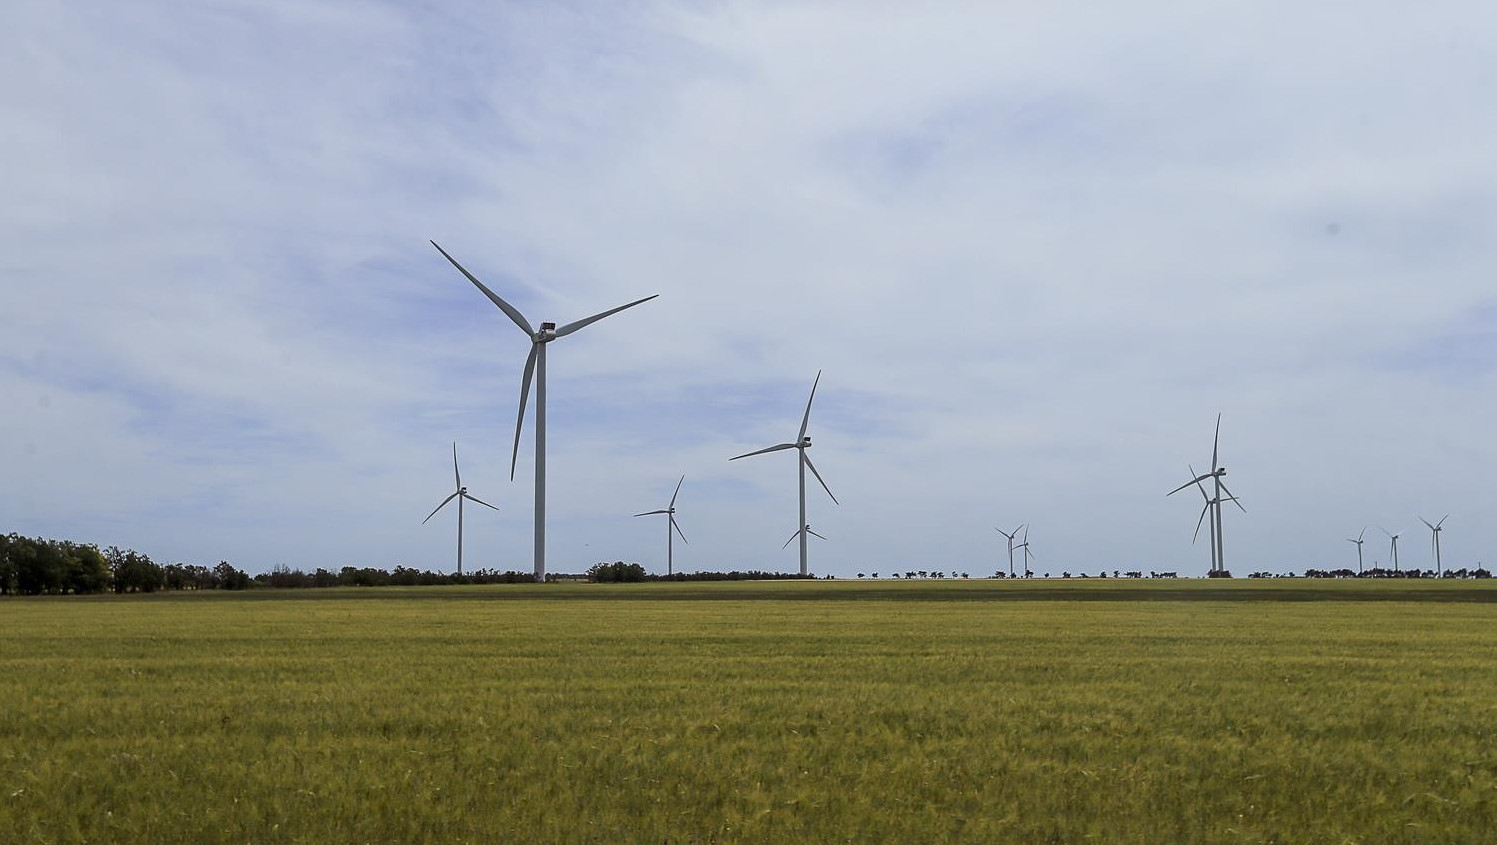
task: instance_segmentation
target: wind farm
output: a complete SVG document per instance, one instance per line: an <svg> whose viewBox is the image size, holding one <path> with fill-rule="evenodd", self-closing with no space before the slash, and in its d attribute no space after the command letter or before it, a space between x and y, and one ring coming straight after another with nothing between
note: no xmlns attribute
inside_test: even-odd
<svg viewBox="0 0 1497 845"><path fill-rule="evenodd" d="M7 3L0 28L6 168L0 296L0 845L491 843L714 845L1488 843L1497 829L1497 602L1493 419L1497 412L1497 173L1493 4L1274 4L398 3Z"/></svg>

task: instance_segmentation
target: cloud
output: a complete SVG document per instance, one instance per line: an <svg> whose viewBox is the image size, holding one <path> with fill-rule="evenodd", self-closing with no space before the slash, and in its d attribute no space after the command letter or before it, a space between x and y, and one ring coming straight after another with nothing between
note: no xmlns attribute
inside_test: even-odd
<svg viewBox="0 0 1497 845"><path fill-rule="evenodd" d="M992 572L1004 551L991 525L1029 521L1042 572L1137 566L1203 572L1207 553L1188 542L1195 506L1163 497L1192 462L1205 463L1214 414L1224 412L1223 454L1249 513L1227 515L1228 563L1235 571L1343 563L1359 526L1451 511L1446 559L1477 561L1494 539L1478 517L1495 455L1487 443L1493 212L1489 37L1497 16L1479 4L1304 6L941 6L666 4L611 10L558 6L188 3L89 10L25 1L0 12L0 72L15 81L0 98L0 149L10 162L0 226L0 382L16 400L0 423L1 529L133 545L161 558L244 565L451 565L451 526L418 522L448 491L447 452L457 439L474 492L503 509L468 521L467 564L528 567L530 424L514 485L506 479L525 338L425 243L432 237L532 319L565 322L656 292L660 298L554 344L550 358L550 566L575 571L601 559L659 560L658 526L628 516L654 507L683 472L680 566L793 568L794 462L778 454L729 464L726 457L791 437L818 369L813 458L843 505L810 491L816 572L930 567Z"/></svg>

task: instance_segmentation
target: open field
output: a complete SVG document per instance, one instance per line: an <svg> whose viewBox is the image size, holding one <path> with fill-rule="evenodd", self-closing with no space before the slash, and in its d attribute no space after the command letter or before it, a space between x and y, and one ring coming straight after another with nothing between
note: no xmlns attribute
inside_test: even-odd
<svg viewBox="0 0 1497 845"><path fill-rule="evenodd" d="M260 592L0 601L0 842L463 842L1481 842L1497 831L1497 586L1470 582L1294 582L939 582L587 585Z"/></svg>

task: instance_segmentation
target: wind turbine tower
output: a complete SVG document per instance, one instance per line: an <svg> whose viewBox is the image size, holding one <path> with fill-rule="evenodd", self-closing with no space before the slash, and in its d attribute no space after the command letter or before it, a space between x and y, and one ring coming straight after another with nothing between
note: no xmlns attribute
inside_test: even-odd
<svg viewBox="0 0 1497 845"><path fill-rule="evenodd" d="M463 500L471 500L478 504L498 511L498 508L483 501L469 494L466 487L462 484L458 467L456 442L453 442L453 456L456 490L439 504L422 522L423 525L445 506L455 498L458 503L457 562L457 574L462 575L463 547Z"/></svg>
<svg viewBox="0 0 1497 845"><path fill-rule="evenodd" d="M633 515L638 517L663 514L668 516L667 535L667 575L673 574L673 530L682 537L683 542L687 542L675 519L675 502L684 479L684 474L678 482L667 509L660 509Z"/></svg>
<svg viewBox="0 0 1497 845"><path fill-rule="evenodd" d="M1443 574L1440 550L1440 534L1443 529L1443 522L1448 519L1449 513L1434 524L1420 517L1421 521L1429 527L1432 533L1432 550L1435 560L1437 568L1437 576Z"/></svg>
<svg viewBox="0 0 1497 845"><path fill-rule="evenodd" d="M520 312L487 287L432 240L432 245L457 269L525 333L532 344L523 373L513 450L511 477L513 481L522 425L533 375L536 387L535 427L534 538L534 575L537 582L544 582L546 569L545 559L546 407L546 348L549 343L569 335L601 319L655 298L658 293L556 328L556 323L544 322L535 330Z"/></svg>
<svg viewBox="0 0 1497 845"><path fill-rule="evenodd" d="M798 450L799 486L799 516L797 533L800 538L799 548L800 572L802 576L808 575L807 554L807 535L811 533L806 518L805 471L808 467L835 504L840 504L810 460L807 451L811 446L811 439L807 434L810 412L821 372L818 371L803 417L797 440L793 442L780 444L730 458L730 461L752 456L781 450L794 449Z"/></svg>

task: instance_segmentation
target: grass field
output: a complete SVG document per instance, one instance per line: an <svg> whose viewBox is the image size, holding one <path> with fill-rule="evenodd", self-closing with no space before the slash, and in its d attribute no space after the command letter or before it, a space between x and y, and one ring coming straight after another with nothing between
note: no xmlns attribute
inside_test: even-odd
<svg viewBox="0 0 1497 845"><path fill-rule="evenodd" d="M1482 843L1497 838L1497 587L1481 583L990 582L581 585L298 591L0 601L0 842L226 843L263 842L771 842Z"/></svg>

